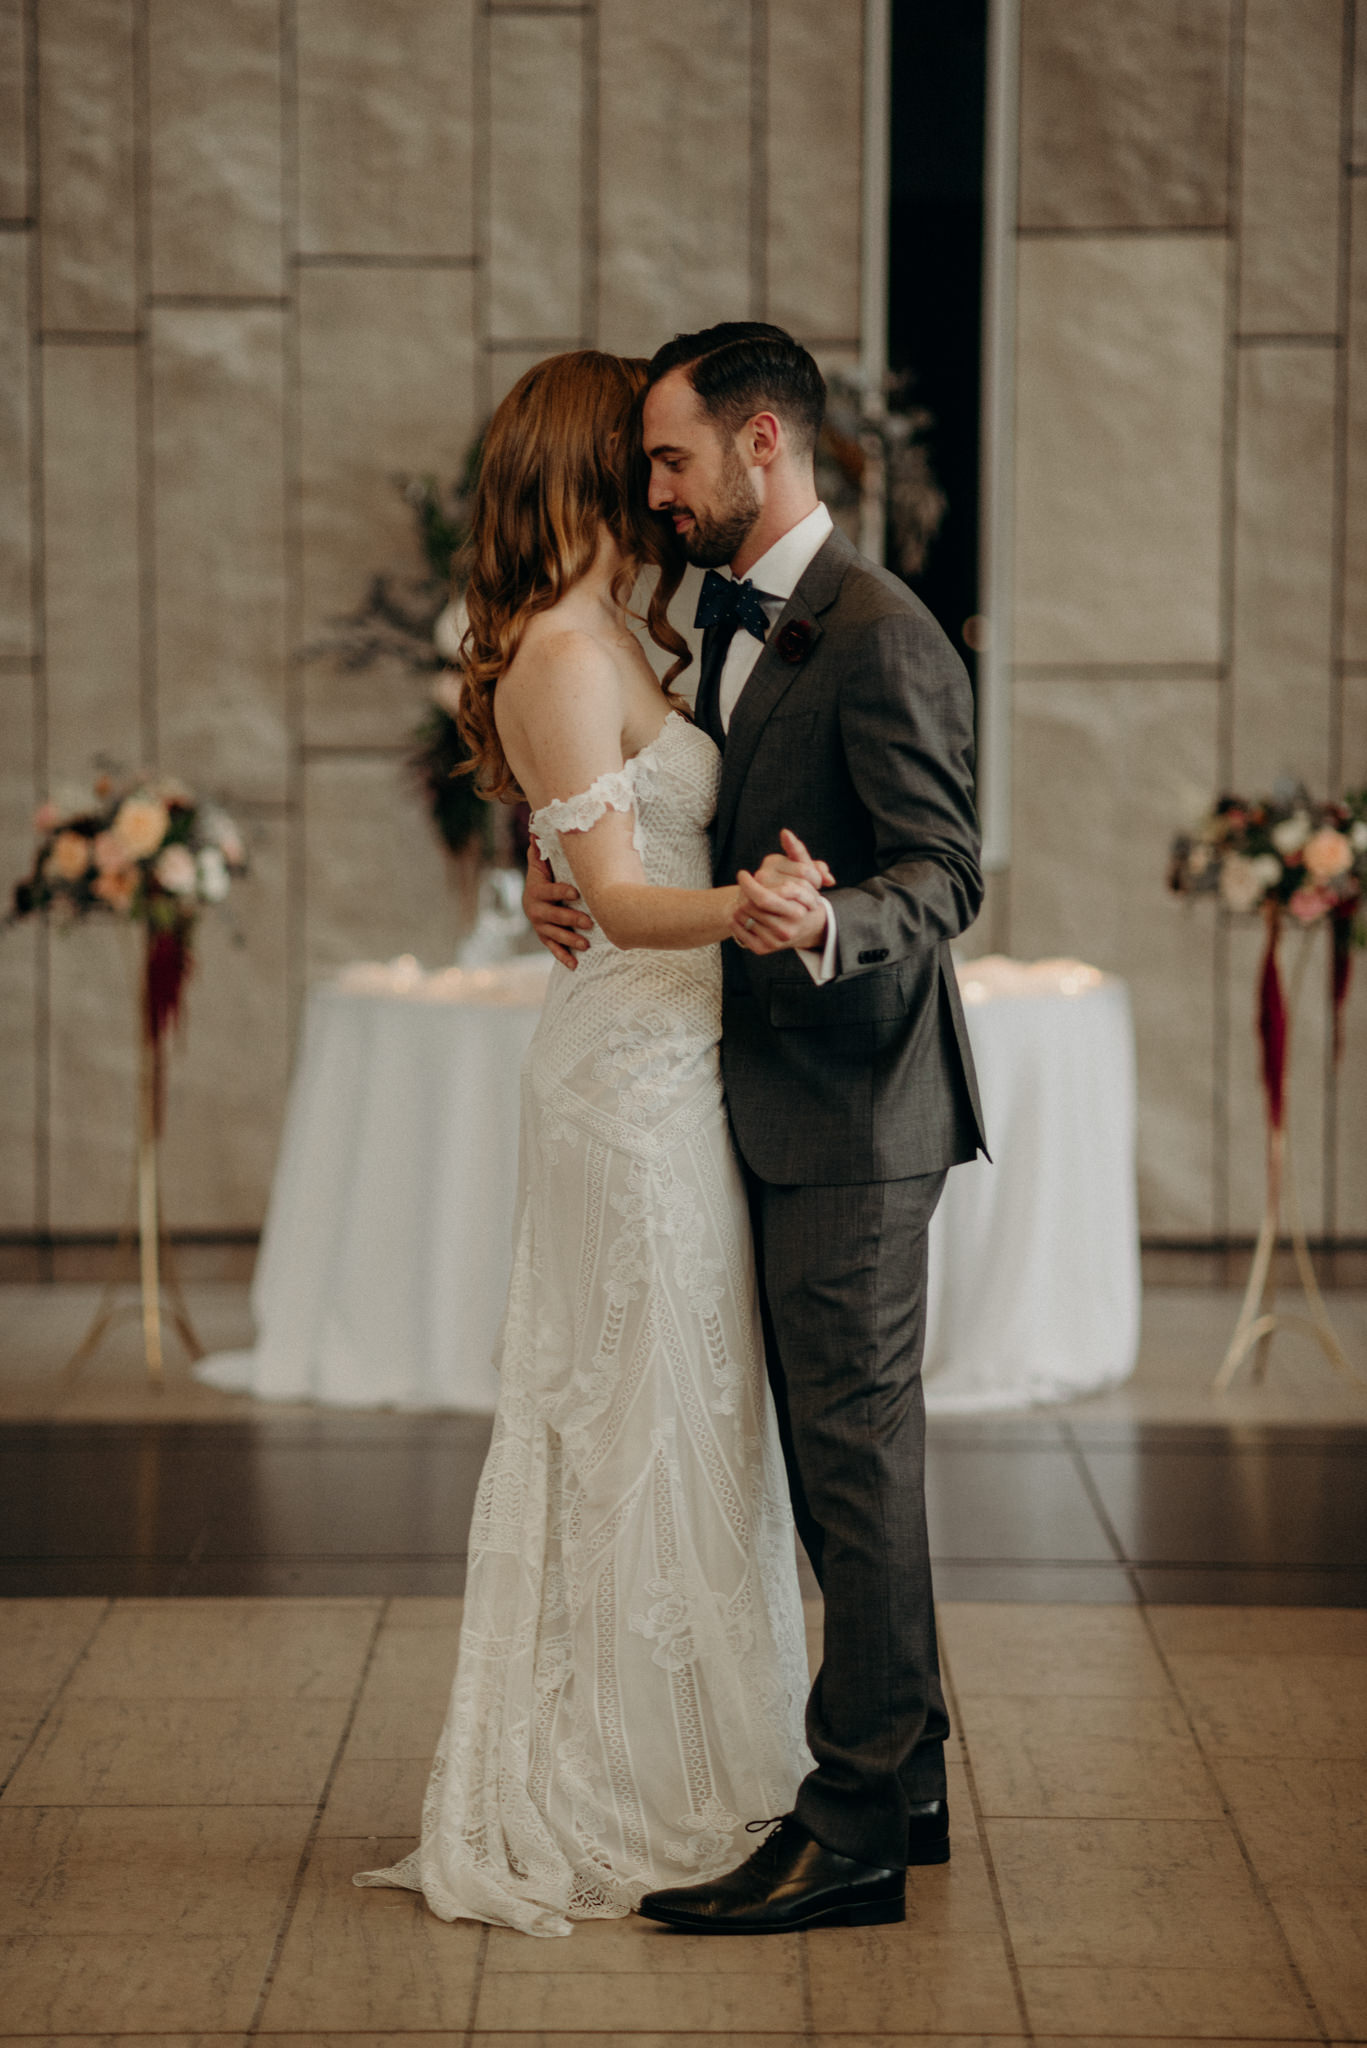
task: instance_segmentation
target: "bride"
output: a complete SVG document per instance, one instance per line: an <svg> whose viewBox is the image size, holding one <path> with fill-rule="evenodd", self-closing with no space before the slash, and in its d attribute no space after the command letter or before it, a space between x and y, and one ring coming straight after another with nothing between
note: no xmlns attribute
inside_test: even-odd
<svg viewBox="0 0 1367 2048"><path fill-rule="evenodd" d="M661 569L646 620L655 643L688 660L665 609L680 577L646 508L636 418L645 365L586 350L534 366L499 406L487 435L476 502L461 722L486 795L528 798L534 837L559 880L573 879L595 921L575 972L557 966L523 1075L519 1205L492 1443L476 1497L458 1670L424 1803L420 1846L393 1869L359 1874L356 1883L421 1889L432 1911L556 1936L577 1919L625 1915L649 1889L724 1872L748 1849L745 1822L787 1811L810 1762L801 1730L807 1683L791 1509L764 1369L745 1197L729 1137L719 1071L721 951L740 891L712 886L708 839L721 758L710 740L668 702L628 624L627 599L640 568ZM794 865L772 856L760 877L782 896Z"/></svg>

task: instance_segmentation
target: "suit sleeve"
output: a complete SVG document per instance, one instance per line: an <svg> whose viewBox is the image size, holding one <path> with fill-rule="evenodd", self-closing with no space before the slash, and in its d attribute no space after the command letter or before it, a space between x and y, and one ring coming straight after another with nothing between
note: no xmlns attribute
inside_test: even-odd
<svg viewBox="0 0 1367 2048"><path fill-rule="evenodd" d="M980 836L974 800L973 699L966 672L937 624L925 614L897 611L871 623L841 688L840 723L848 773L873 825L876 867L866 880L828 892L839 934L839 975L843 980L961 934L974 922L982 902Z"/></svg>

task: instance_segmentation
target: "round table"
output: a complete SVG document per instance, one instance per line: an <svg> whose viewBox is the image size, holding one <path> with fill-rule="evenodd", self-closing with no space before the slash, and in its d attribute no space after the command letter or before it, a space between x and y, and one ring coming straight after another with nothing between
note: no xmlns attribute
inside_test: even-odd
<svg viewBox="0 0 1367 2048"><path fill-rule="evenodd" d="M488 1412L498 1391L492 1360L510 1267L521 1065L538 1016L550 964L540 958L429 974L410 959L352 968L311 992L252 1293L259 1342L252 1351L212 1355L195 1368L202 1380L269 1400ZM1137 1353L1139 1292L1134 1173L1134 1064L1125 985L1074 962L1018 963L993 957L958 969L994 1159L954 1169L932 1227L925 1386L931 1412L1000 1411L1098 1390L1126 1377Z"/></svg>

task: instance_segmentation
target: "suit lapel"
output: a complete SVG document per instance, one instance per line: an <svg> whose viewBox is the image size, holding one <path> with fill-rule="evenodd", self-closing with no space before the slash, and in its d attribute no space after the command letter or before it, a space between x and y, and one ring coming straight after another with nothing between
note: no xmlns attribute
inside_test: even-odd
<svg viewBox="0 0 1367 2048"><path fill-rule="evenodd" d="M838 528L829 535L808 566L770 632L734 707L724 752L715 826L715 849L719 872L735 819L745 778L767 721L810 658L822 635L817 620L833 603L847 569L858 553ZM807 647L796 660L787 660L777 649L786 628L798 622L809 622L813 629Z"/></svg>

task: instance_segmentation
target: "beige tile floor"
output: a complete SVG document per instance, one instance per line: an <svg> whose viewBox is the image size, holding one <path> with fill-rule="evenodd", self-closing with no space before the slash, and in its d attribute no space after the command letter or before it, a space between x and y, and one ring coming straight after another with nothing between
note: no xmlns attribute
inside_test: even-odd
<svg viewBox="0 0 1367 2048"><path fill-rule="evenodd" d="M869 2048L875 2043L1367 2041L1367 1611L947 1604L940 1617L957 1735L950 1764L956 1843L950 1866L911 1873L906 1926L721 1943L682 1937L637 1920L586 1925L561 1942L435 1921L411 1895L353 1889L351 1872L396 1857L410 1841L454 1657L459 1602L431 1599L0 1601L0 2039L230 2048L249 2039L413 2048L680 2048L718 2042Z"/></svg>
<svg viewBox="0 0 1367 2048"><path fill-rule="evenodd" d="M1307 1339L1295 1331L1277 1337L1266 1377L1258 1384L1246 1370L1227 1394L1215 1396L1210 1386L1236 1319L1239 1297L1235 1291L1194 1287L1152 1287L1146 1291L1140 1358L1133 1378L1110 1393L1040 1411L1054 1418L1106 1421L1267 1423L1367 1421L1367 1291L1342 1289L1327 1297L1341 1342L1359 1377L1349 1381L1333 1373ZM125 1321L74 1378L62 1369L87 1328L100 1290L92 1285L0 1285L0 1420L175 1420L309 1412L273 1405L263 1411L248 1399L201 1386L189 1377L173 1342L166 1389L158 1394L148 1389L135 1321ZM253 1331L246 1285L204 1282L186 1290L201 1339L212 1350L250 1345ZM1287 1308L1303 1306L1288 1293Z"/></svg>

